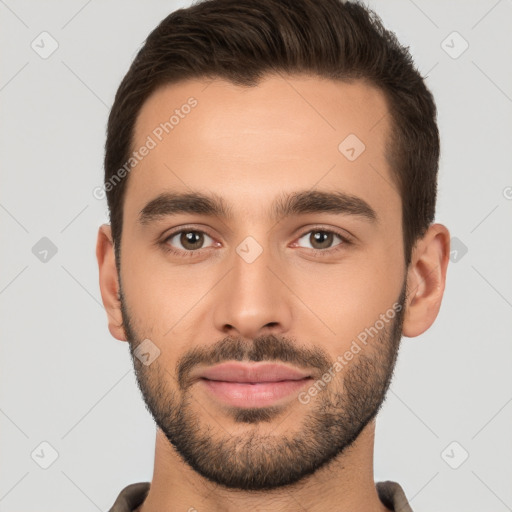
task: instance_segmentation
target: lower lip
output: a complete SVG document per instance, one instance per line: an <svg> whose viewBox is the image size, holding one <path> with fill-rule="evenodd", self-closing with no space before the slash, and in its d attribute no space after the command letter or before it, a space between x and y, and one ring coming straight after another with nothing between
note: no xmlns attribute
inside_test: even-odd
<svg viewBox="0 0 512 512"><path fill-rule="evenodd" d="M287 397L297 392L312 380L311 378L306 378L299 380L291 380L275 382L251 383L247 383L216 381L205 379L200 380L212 394L222 401L232 406L248 408L269 406L280 399Z"/></svg>

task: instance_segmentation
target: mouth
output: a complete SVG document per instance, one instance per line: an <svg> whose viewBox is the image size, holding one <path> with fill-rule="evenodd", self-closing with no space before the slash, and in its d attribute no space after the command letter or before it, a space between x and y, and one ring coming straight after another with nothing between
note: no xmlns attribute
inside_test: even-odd
<svg viewBox="0 0 512 512"><path fill-rule="evenodd" d="M311 376L311 374L298 368L276 363L253 363L227 362L203 369L196 376L215 381L246 383L263 383L285 381L300 380Z"/></svg>
<svg viewBox="0 0 512 512"><path fill-rule="evenodd" d="M198 381L210 395L225 404L242 408L267 407L279 401L291 398L313 380L312 375L300 369L279 364L271 363L262 364L230 362L221 364L202 370L198 375Z"/></svg>
<svg viewBox="0 0 512 512"><path fill-rule="evenodd" d="M288 380L268 382L231 382L211 380L203 378L199 379L204 385L207 391L222 402L232 406L246 408L263 407L272 405L276 402L285 398L290 398L300 391L300 389L313 380L307 376L307 378L296 380Z"/></svg>

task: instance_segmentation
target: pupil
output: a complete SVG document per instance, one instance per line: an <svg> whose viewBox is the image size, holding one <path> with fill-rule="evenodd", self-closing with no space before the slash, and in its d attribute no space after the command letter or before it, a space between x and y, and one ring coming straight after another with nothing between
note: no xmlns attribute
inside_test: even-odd
<svg viewBox="0 0 512 512"><path fill-rule="evenodd" d="M314 241L322 246L322 248L328 247L332 241L332 237L333 235L334 234L321 231L318 231L313 234Z"/></svg>
<svg viewBox="0 0 512 512"><path fill-rule="evenodd" d="M201 234L194 232L187 232L182 235L182 239L181 242L185 248L186 246L187 248L187 243L190 247L191 244L193 249L197 248L196 246L203 244L202 243L202 234Z"/></svg>

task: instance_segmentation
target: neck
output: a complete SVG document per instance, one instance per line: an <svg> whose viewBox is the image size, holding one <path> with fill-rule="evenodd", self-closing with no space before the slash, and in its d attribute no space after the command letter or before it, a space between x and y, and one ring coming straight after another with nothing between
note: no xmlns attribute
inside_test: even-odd
<svg viewBox="0 0 512 512"><path fill-rule="evenodd" d="M375 424L373 420L348 449L336 459L309 476L293 485L268 491L244 491L223 488L205 479L183 461L161 431L157 429L154 472L150 490L146 499L136 512L167 512L188 511L237 512L241 510L247 510L275 512L296 512L298 507L313 512L328 510L370 512L390 512L379 500L373 477L373 455Z"/></svg>

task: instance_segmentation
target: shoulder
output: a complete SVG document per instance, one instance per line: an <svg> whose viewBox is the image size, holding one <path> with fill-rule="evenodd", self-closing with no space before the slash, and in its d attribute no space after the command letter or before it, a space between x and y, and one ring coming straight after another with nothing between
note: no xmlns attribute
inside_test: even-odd
<svg viewBox="0 0 512 512"><path fill-rule="evenodd" d="M108 512L136 512L136 510L144 501L149 491L150 486L150 482L141 482L128 485L120 492L114 504Z"/></svg>
<svg viewBox="0 0 512 512"><path fill-rule="evenodd" d="M409 512L413 512L402 488L397 482L389 481L384 481L376 483L377 492L382 503L392 511Z"/></svg>

